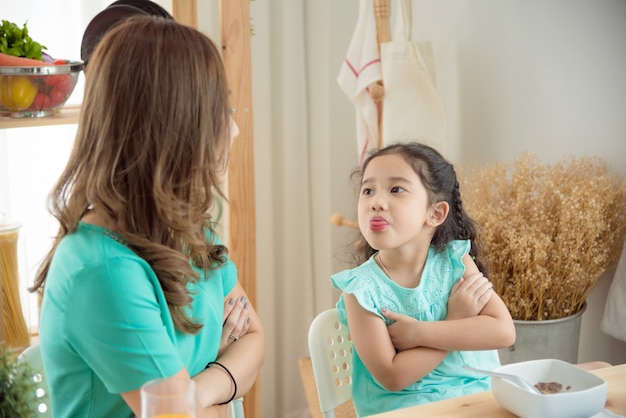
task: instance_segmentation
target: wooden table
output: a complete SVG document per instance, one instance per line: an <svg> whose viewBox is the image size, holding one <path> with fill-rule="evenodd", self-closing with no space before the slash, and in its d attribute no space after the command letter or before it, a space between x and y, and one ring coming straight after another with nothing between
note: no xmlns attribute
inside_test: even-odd
<svg viewBox="0 0 626 418"><path fill-rule="evenodd" d="M492 391L484 392L411 407L370 416L369 418L403 418L426 417L451 418L465 417L486 418L515 418L515 416L507 411L496 401ZM617 414L626 416L626 364L614 366L590 371L608 382L607 400L605 408Z"/></svg>

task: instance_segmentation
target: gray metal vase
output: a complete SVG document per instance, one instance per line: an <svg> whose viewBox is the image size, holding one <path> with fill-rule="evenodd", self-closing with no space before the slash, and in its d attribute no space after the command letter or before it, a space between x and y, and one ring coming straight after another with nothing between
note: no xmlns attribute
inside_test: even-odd
<svg viewBox="0 0 626 418"><path fill-rule="evenodd" d="M577 363L580 331L582 315L586 309L586 302L577 313L568 317L553 320L537 321L514 320L516 331L516 340L513 346L498 351L501 363L506 364L530 360L549 358L562 360L571 363Z"/></svg>

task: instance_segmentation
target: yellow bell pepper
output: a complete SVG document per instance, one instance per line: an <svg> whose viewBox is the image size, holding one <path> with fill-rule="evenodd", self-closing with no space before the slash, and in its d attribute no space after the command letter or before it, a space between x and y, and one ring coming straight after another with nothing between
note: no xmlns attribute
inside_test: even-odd
<svg viewBox="0 0 626 418"><path fill-rule="evenodd" d="M10 76L0 76L0 104L12 111L19 111L27 109L33 102L37 93L38 89L35 83L30 80L27 76L22 76L12 75Z"/></svg>

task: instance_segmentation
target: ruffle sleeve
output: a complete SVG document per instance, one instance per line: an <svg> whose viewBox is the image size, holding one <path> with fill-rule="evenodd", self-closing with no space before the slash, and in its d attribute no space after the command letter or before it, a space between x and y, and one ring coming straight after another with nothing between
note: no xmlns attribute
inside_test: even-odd
<svg viewBox="0 0 626 418"><path fill-rule="evenodd" d="M368 262L358 268L350 270L346 270L335 274L331 276L331 282L334 287L346 293L351 294L355 297L360 306L366 310L384 319L381 313L381 307L379 303L379 299L372 294L372 289L374 289L372 277L372 272L364 271L369 269ZM341 321L347 323L344 299L342 295L336 305Z"/></svg>
<svg viewBox="0 0 626 418"><path fill-rule="evenodd" d="M462 261L463 257L468 254L470 250L471 244L469 240L453 240L447 244L447 248L452 268L452 277L459 279L464 274L465 270L465 266Z"/></svg>

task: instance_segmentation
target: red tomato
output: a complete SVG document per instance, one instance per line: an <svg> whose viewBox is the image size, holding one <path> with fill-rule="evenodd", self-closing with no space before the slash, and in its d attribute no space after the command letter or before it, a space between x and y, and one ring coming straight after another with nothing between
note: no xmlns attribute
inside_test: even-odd
<svg viewBox="0 0 626 418"><path fill-rule="evenodd" d="M48 96L50 100L52 106L58 105L59 104L65 101L67 97L66 91L58 87L57 87L50 90Z"/></svg>
<svg viewBox="0 0 626 418"><path fill-rule="evenodd" d="M53 61L53 65L65 65L69 62L66 60L61 59L57 59Z"/></svg>
<svg viewBox="0 0 626 418"><path fill-rule="evenodd" d="M35 98L28 110L34 111L38 111L50 108L51 106L51 101L49 97L47 95L42 93L38 93L35 97Z"/></svg>
<svg viewBox="0 0 626 418"><path fill-rule="evenodd" d="M56 88L61 89L63 90L65 94L69 94L73 88L74 82L70 75L64 75L64 77L58 80L58 83L56 84Z"/></svg>
<svg viewBox="0 0 626 418"><path fill-rule="evenodd" d="M41 77L48 86L56 86L60 84L62 84L66 85L71 83L70 76L65 74L60 74L56 75L48 75Z"/></svg>

